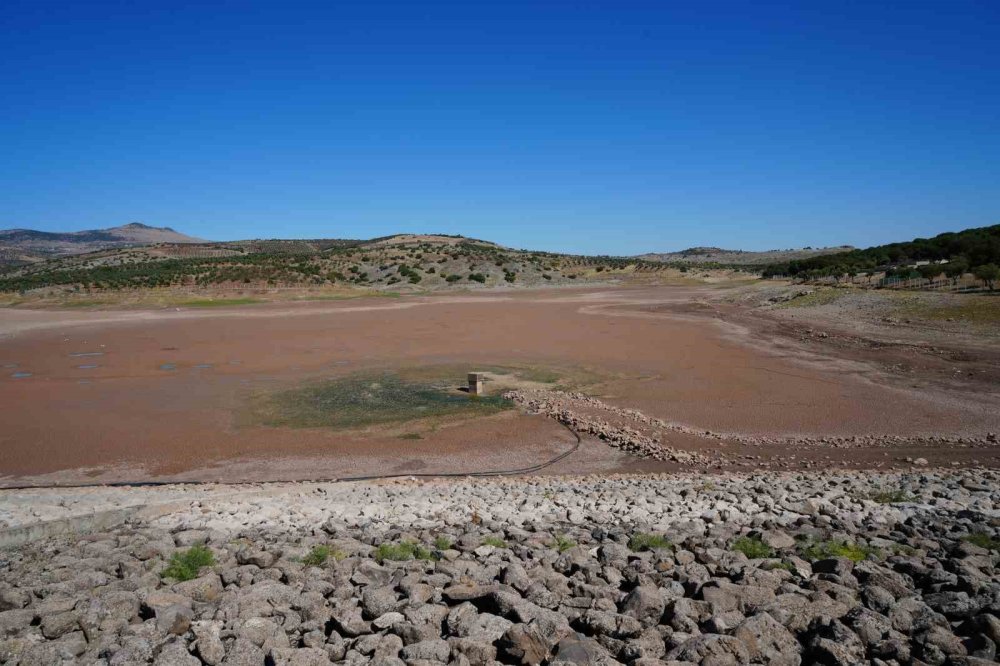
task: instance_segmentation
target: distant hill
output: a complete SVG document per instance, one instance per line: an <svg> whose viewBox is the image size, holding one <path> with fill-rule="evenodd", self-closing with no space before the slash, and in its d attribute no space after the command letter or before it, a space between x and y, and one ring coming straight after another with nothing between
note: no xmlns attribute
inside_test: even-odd
<svg viewBox="0 0 1000 666"><path fill-rule="evenodd" d="M511 249L486 241L451 235L427 234L404 234L368 240L334 239L258 239L223 242L163 242L131 247L114 247L0 269L0 292L27 291L48 288L98 290L152 287L224 287L341 286L396 290L434 289L452 287L540 286L621 279L669 271L667 264L620 257L591 257Z"/></svg>
<svg viewBox="0 0 1000 666"><path fill-rule="evenodd" d="M725 249L714 247L695 247L675 252L661 253L648 253L635 257L647 261L656 261L668 263L695 264L752 265L763 265L849 251L853 249L850 245L824 248L811 248L759 251L749 251Z"/></svg>
<svg viewBox="0 0 1000 666"><path fill-rule="evenodd" d="M14 229L0 230L0 264L23 264L111 248L130 247L160 243L198 243L202 240L178 232L168 227L154 227L136 222L116 227L72 232L46 232L28 229Z"/></svg>

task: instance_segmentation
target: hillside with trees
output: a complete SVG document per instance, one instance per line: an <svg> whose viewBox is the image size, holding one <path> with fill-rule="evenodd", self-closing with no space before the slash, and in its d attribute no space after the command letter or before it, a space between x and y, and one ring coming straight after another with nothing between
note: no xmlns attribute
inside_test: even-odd
<svg viewBox="0 0 1000 666"><path fill-rule="evenodd" d="M997 279L997 268L1000 264L1000 224L954 232L943 233L931 238L924 238L838 253L770 264L761 271L764 277L783 276L808 279L849 276L883 271L887 276L912 277L943 273L951 277L970 272L988 283ZM930 266L917 266L924 262L931 262Z"/></svg>
<svg viewBox="0 0 1000 666"><path fill-rule="evenodd" d="M592 257L509 249L490 242L456 236L434 235L401 235L364 241L335 239L297 240L259 240L212 243L159 244L138 248L107 250L10 268L0 274L0 292L25 292L48 288L81 291L175 287L309 287L338 285L371 288L431 288L455 286L549 285L664 271L669 267L657 262L601 256Z"/></svg>

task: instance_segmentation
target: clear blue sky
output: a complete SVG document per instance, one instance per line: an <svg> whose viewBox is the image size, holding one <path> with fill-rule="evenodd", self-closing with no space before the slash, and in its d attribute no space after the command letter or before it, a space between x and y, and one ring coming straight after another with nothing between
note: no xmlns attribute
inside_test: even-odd
<svg viewBox="0 0 1000 666"><path fill-rule="evenodd" d="M74 230L141 221L212 239L267 237L369 237L407 231L461 233L519 247L617 255L707 245L752 249L848 243L862 246L1000 222L1000 1L921 2L471 2L59 2L6 0L0 20L0 227Z"/></svg>

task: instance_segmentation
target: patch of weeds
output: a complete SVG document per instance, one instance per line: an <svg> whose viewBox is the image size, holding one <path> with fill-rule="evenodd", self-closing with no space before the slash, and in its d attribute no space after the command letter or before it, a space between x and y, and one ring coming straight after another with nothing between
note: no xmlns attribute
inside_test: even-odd
<svg viewBox="0 0 1000 666"><path fill-rule="evenodd" d="M773 549L757 537L741 537L733 542L731 546L732 551L742 553L750 559L763 559L773 557L774 553Z"/></svg>
<svg viewBox="0 0 1000 666"><path fill-rule="evenodd" d="M868 494L864 498L880 504L893 504L913 501L913 497L902 489L882 489L884 490L875 491Z"/></svg>
<svg viewBox="0 0 1000 666"><path fill-rule="evenodd" d="M981 531L973 532L962 538L962 540L973 545L989 550L1000 550L1000 540L985 532Z"/></svg>
<svg viewBox="0 0 1000 666"><path fill-rule="evenodd" d="M419 440L423 439L422 435L418 433L406 433L399 436L398 438L404 440Z"/></svg>
<svg viewBox="0 0 1000 666"><path fill-rule="evenodd" d="M573 540L564 535L557 535L555 538L555 547L558 553L564 553L578 544Z"/></svg>
<svg viewBox="0 0 1000 666"><path fill-rule="evenodd" d="M374 557L379 564L385 561L394 561L427 560L431 559L431 554L427 549L416 543L407 541L396 543L384 543L379 545L375 552Z"/></svg>
<svg viewBox="0 0 1000 666"><path fill-rule="evenodd" d="M796 569L791 563L783 561L776 561L774 562L769 562L764 565L763 568L770 571L775 570L784 570L788 571L792 573L796 573Z"/></svg>
<svg viewBox="0 0 1000 666"><path fill-rule="evenodd" d="M674 546L672 542L665 537L661 535L645 533L639 533L632 536L628 543L628 548L634 552L640 552L664 549L674 550Z"/></svg>
<svg viewBox="0 0 1000 666"><path fill-rule="evenodd" d="M482 541L482 545L487 545L492 546L498 548L506 548L507 544L504 540L494 535L486 536Z"/></svg>
<svg viewBox="0 0 1000 666"><path fill-rule="evenodd" d="M910 556L914 555L917 551L917 549L911 546L904 544L894 543L890 548L892 554L897 555Z"/></svg>
<svg viewBox="0 0 1000 666"><path fill-rule="evenodd" d="M549 501L553 501L555 499L555 495L552 491L548 491L548 490L543 492L543 497Z"/></svg>
<svg viewBox="0 0 1000 666"><path fill-rule="evenodd" d="M805 542L799 546L801 555L809 561L813 561L835 557L845 557L855 562L863 561L870 555L877 555L880 551L875 548L840 540L831 540L818 542Z"/></svg>
<svg viewBox="0 0 1000 666"><path fill-rule="evenodd" d="M184 551L176 552L172 555L167 568L162 573L163 578L172 578L182 582L191 580L197 577L199 572L202 567L214 565L215 561L213 553L207 547L195 545Z"/></svg>
<svg viewBox="0 0 1000 666"><path fill-rule="evenodd" d="M452 541L448 536L440 535L435 538L434 543L434 548L441 551L448 550L454 545Z"/></svg>
<svg viewBox="0 0 1000 666"><path fill-rule="evenodd" d="M267 426L301 428L327 427L343 429L362 427L383 423L402 422L433 417L464 416L484 416L498 413L511 408L513 404L499 396L479 396L477 400L470 400L470 396L453 390L453 382L408 381L393 373L375 374L364 373L352 375L309 386L258 397L244 415L247 420Z"/></svg>
<svg viewBox="0 0 1000 666"><path fill-rule="evenodd" d="M705 491L712 491L716 489L715 483L708 481L700 485L700 490Z"/></svg>
<svg viewBox="0 0 1000 666"><path fill-rule="evenodd" d="M340 551L331 549L328 545L317 545L302 559L302 563L308 566L323 566L331 557L338 561L344 559L345 554Z"/></svg>

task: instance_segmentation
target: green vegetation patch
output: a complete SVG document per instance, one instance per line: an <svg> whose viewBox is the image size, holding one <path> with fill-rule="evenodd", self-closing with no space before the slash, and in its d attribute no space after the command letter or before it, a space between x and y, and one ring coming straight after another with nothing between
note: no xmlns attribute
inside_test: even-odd
<svg viewBox="0 0 1000 666"><path fill-rule="evenodd" d="M764 559L773 557L774 553L773 549L762 541L759 537L742 537L735 540L731 546L731 550L742 553L750 559Z"/></svg>
<svg viewBox="0 0 1000 666"><path fill-rule="evenodd" d="M345 554L339 550L335 550L326 545L317 545L311 549L309 553L302 558L303 565L320 567L327 563L328 560L332 558L337 561L344 559Z"/></svg>
<svg viewBox="0 0 1000 666"><path fill-rule="evenodd" d="M1000 539L999 539L985 532L979 531L971 533L963 538L964 541L979 547L990 550L1000 551Z"/></svg>
<svg viewBox="0 0 1000 666"><path fill-rule="evenodd" d="M863 561L870 555L879 555L879 550L871 547L840 540L829 540L831 541L809 542L800 545L799 549L802 556L809 561L813 561L836 557L845 557L855 562Z"/></svg>
<svg viewBox="0 0 1000 666"><path fill-rule="evenodd" d="M162 573L163 578L172 578L181 582L191 580L197 577L201 567L212 566L215 562L213 552L204 546L192 546L191 548L173 554L166 569Z"/></svg>
<svg viewBox="0 0 1000 666"><path fill-rule="evenodd" d="M374 556L377 562L392 561L431 560L431 552L417 543L406 541L395 543L384 543L379 545L375 551Z"/></svg>
<svg viewBox="0 0 1000 666"><path fill-rule="evenodd" d="M896 489L883 489L869 493L865 498L880 504L890 504L910 502L915 499L904 490L898 488Z"/></svg>
<svg viewBox="0 0 1000 666"><path fill-rule="evenodd" d="M643 533L637 533L630 538L628 545L629 549L635 552L640 552L665 549L674 550L674 544L664 536L655 534Z"/></svg>
<svg viewBox="0 0 1000 666"><path fill-rule="evenodd" d="M1000 297L971 294L956 294L949 297L950 303L932 302L928 299L914 300L899 308L899 313L906 316L937 321L952 320L967 322L975 324L1000 324Z"/></svg>
<svg viewBox="0 0 1000 666"><path fill-rule="evenodd" d="M434 546L436 550L442 551L451 549L453 544L452 540L448 536L440 535L435 538L434 542Z"/></svg>
<svg viewBox="0 0 1000 666"><path fill-rule="evenodd" d="M313 385L259 397L251 412L253 420L266 426L302 428L319 427L346 429L386 423L401 422L431 417L454 416L486 416L511 408L511 403L499 396L472 396L455 390L456 382L408 381L393 373L369 374L361 373Z"/></svg>
<svg viewBox="0 0 1000 666"><path fill-rule="evenodd" d="M499 537L491 535L486 537L482 540L482 545L487 545L492 546L498 548L506 548L507 544L504 540Z"/></svg>
<svg viewBox="0 0 1000 666"><path fill-rule="evenodd" d="M555 538L555 548L560 553L566 552L578 544L573 540L564 535L557 535Z"/></svg>

